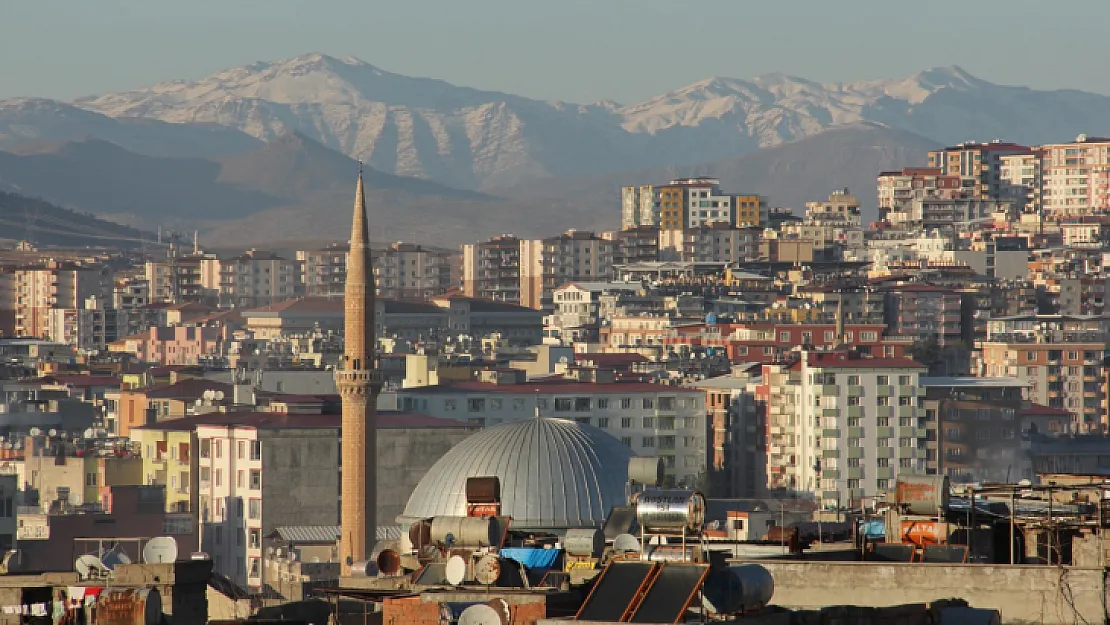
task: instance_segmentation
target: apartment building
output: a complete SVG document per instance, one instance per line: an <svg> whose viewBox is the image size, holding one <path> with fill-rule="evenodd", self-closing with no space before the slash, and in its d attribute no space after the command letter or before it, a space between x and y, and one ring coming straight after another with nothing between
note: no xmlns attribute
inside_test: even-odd
<svg viewBox="0 0 1110 625"><path fill-rule="evenodd" d="M104 308L106 303L94 297L86 298L83 306L79 308L53 308L46 310L45 325L42 336L48 340L73 346L81 353L105 352L108 344L117 339L116 311Z"/></svg>
<svg viewBox="0 0 1110 625"><path fill-rule="evenodd" d="M1032 155L1034 151L1030 147L998 140L987 143L967 142L937 150L930 151L928 157L928 167L941 169L944 175L960 177L964 188L971 197L982 199L999 199L1006 196L1009 191L1002 175L1003 157L1019 155Z"/></svg>
<svg viewBox="0 0 1110 625"><path fill-rule="evenodd" d="M544 317L544 338L546 342L556 342L566 344L577 342L598 342L601 322L601 298L605 295L631 295L637 293L642 286L635 283L609 282L572 282L557 288L553 293L554 312Z"/></svg>
<svg viewBox="0 0 1110 625"><path fill-rule="evenodd" d="M942 168L909 167L899 170L881 172L878 177L878 197L879 221L891 223L898 221L906 221L914 199L958 197L963 191L960 177L944 175Z"/></svg>
<svg viewBox="0 0 1110 625"><path fill-rule="evenodd" d="M883 311L888 335L893 336L907 337L919 342L935 341L936 345L942 348L956 345L971 338L970 332L965 333L963 326L963 295L953 289L920 283L904 283L878 288L884 299Z"/></svg>
<svg viewBox="0 0 1110 625"><path fill-rule="evenodd" d="M805 352L791 366L768 365L767 399L769 407L782 406L768 413L769 440L768 461L769 486L812 493L823 507L834 507L877 495L892 487L898 474L926 474L927 417L919 402L919 380L928 368L907 358L863 358L847 352L814 353Z"/></svg>
<svg viewBox="0 0 1110 625"><path fill-rule="evenodd" d="M147 261L144 267L144 276L149 288L148 298L151 302L173 304L193 302L207 304L215 304L218 300L220 276L220 261L215 255L201 253L182 255L171 252L172 255L164 259Z"/></svg>
<svg viewBox="0 0 1110 625"><path fill-rule="evenodd" d="M972 364L973 374L983 377L1005 377L1016 378L1028 384L1028 399L1037 404L1069 411L1072 415L1072 430L1082 433L1099 430L1107 426L1106 390L1105 386L1108 327L1108 318L1104 316L1025 315L992 319L987 322L987 339L977 344Z"/></svg>
<svg viewBox="0 0 1110 625"><path fill-rule="evenodd" d="M631 186L622 188L622 230L643 226L655 226L664 230L694 228L714 223L725 223L737 227L759 226L766 222L765 216L767 209L765 198L749 194L732 194L721 191L718 179L704 177L674 179L665 185L655 186L651 185Z"/></svg>
<svg viewBox="0 0 1110 625"><path fill-rule="evenodd" d="M462 246L462 277L464 294L470 297L516 304L521 302L521 239L511 235L501 235L484 242Z"/></svg>
<svg viewBox="0 0 1110 625"><path fill-rule="evenodd" d="M411 300L423 300L445 293L453 287L452 268L456 255L450 251L430 249L416 244L397 242L385 248L376 248L371 252L377 293L382 297ZM296 257L300 265L305 294L309 296L338 297L343 294L346 276L346 262L349 245L338 244L318 250L302 250L297 252Z"/></svg>
<svg viewBox="0 0 1110 625"><path fill-rule="evenodd" d="M193 326L153 327L142 333L122 338L107 344L108 352L130 354L142 362L162 365L197 365L211 359L218 359L225 356L232 330L227 326L219 326Z"/></svg>
<svg viewBox="0 0 1110 625"><path fill-rule="evenodd" d="M571 230L562 235L543 239L525 240L520 241L519 269L520 275L520 304L535 309L550 310L552 306L552 296L555 289L565 283L575 281L595 282L611 279L613 275L613 242L595 235L591 232Z"/></svg>
<svg viewBox="0 0 1110 625"><path fill-rule="evenodd" d="M1000 172L1001 186L999 199L1013 203L1023 213L1039 213L1042 208L1043 171L1042 167L1043 153L1038 149L1028 154L1013 154L1000 156L1001 168Z"/></svg>
<svg viewBox="0 0 1110 625"><path fill-rule="evenodd" d="M680 230L662 230L659 235L658 252L660 261L740 263L758 260L761 232L758 228L750 227L738 228L722 221L702 226Z"/></svg>
<svg viewBox="0 0 1110 625"><path fill-rule="evenodd" d="M860 204L858 199L846 188L833 191L826 201L806 202L806 219L812 221L820 221L841 222L858 226L861 225L861 219Z"/></svg>
<svg viewBox="0 0 1110 625"><path fill-rule="evenodd" d="M56 308L69 309L80 309L90 297L103 301L110 298L111 292L110 272L105 268L82 266L70 264L50 263L43 267L17 269L14 274L14 299L15 335L30 337L44 337L47 330L49 311Z"/></svg>
<svg viewBox="0 0 1110 625"><path fill-rule="evenodd" d="M727 498L756 498L766 493L766 452L765 429L760 408L756 402L754 392L756 377L752 375L753 366L736 366L732 373L687 384L687 386L705 392L705 411L708 430L709 496ZM757 366L753 373L760 373Z"/></svg>
<svg viewBox="0 0 1110 625"><path fill-rule="evenodd" d="M1075 142L1040 146L1043 187L1042 194L1043 208L1046 216L1056 220L1068 217L1110 214L1110 139L1079 135Z"/></svg>
<svg viewBox="0 0 1110 625"><path fill-rule="evenodd" d="M543 416L570 419L601 428L620 440L638 455L657 455L662 457L671 483L692 487L698 485L708 467L708 448L704 391L685 387L638 383L606 382L597 383L560 380L526 381L523 371L510 370L485 374L483 380L404 389L398 392L398 406L403 411L460 421L484 427L515 420L534 418L537 412Z"/></svg>
<svg viewBox="0 0 1110 625"><path fill-rule="evenodd" d="M655 226L638 226L633 228L612 232L604 232L600 234L602 238L612 241L612 248L613 264L618 265L660 261L659 240L661 231Z"/></svg>
<svg viewBox="0 0 1110 625"><path fill-rule="evenodd" d="M252 308L274 304L300 296L303 290L299 265L296 261L286 259L267 251L252 249L238 256L226 259L201 261L208 264L219 263L218 282L215 286L219 290L218 301L221 308ZM208 270L203 273L207 281L213 278Z"/></svg>

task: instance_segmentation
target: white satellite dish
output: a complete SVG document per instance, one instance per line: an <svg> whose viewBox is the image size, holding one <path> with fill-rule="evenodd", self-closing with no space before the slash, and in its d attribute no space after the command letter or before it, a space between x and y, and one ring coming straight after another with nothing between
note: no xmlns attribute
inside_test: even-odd
<svg viewBox="0 0 1110 625"><path fill-rule="evenodd" d="M215 392L212 390L205 390L202 394L202 398L206 400L213 400L215 397Z"/></svg>
<svg viewBox="0 0 1110 625"><path fill-rule="evenodd" d="M222 401L225 397L225 395L223 391L215 391L214 396L215 400L220 401Z"/></svg>
<svg viewBox="0 0 1110 625"><path fill-rule="evenodd" d="M29 432L31 436L36 437L40 435L41 435L42 431L37 427L32 427Z"/></svg>
<svg viewBox="0 0 1110 625"><path fill-rule="evenodd" d="M21 550L8 550L4 555L0 570L5 574L17 573L23 571L23 559Z"/></svg>
<svg viewBox="0 0 1110 625"><path fill-rule="evenodd" d="M499 558L493 554L484 554L478 561L475 567L475 578L481 585L490 586L496 583L500 576L501 572L501 566Z"/></svg>
<svg viewBox="0 0 1110 625"><path fill-rule="evenodd" d="M143 562L147 564L166 563L171 563L177 561L178 551L178 547L175 539L171 537L159 537L151 539L147 542L143 549Z"/></svg>
<svg viewBox="0 0 1110 625"><path fill-rule="evenodd" d="M52 428L48 431L48 435L51 437L55 437L59 434L57 430Z"/></svg>
<svg viewBox="0 0 1110 625"><path fill-rule="evenodd" d="M460 614L457 621L458 625L504 625L505 622L497 610L486 604L476 604L468 607Z"/></svg>
<svg viewBox="0 0 1110 625"><path fill-rule="evenodd" d="M95 433L94 429L90 428L89 428L84 431L84 437L87 438L93 438L93 437Z"/></svg>
<svg viewBox="0 0 1110 625"><path fill-rule="evenodd" d="M614 550L620 552L641 552L641 546L639 540L634 536L630 534L621 534L615 537L613 545Z"/></svg>
<svg viewBox="0 0 1110 625"><path fill-rule="evenodd" d="M109 569L105 567L97 556L91 555L83 555L78 558L75 564L75 568L79 575L83 579L88 579L93 576L101 576L109 572Z"/></svg>
<svg viewBox="0 0 1110 625"><path fill-rule="evenodd" d="M445 578L449 585L456 586L460 585L464 580L466 576L467 564L465 560L461 557L456 555L448 559L445 569Z"/></svg>

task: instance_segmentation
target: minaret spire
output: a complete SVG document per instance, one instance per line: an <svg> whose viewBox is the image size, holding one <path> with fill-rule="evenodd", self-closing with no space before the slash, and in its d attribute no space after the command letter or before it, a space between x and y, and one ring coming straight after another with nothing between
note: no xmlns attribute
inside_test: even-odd
<svg viewBox="0 0 1110 625"><path fill-rule="evenodd" d="M342 399L342 440L341 447L342 469L341 535L340 539L342 572L349 575L352 563L368 560L376 538L376 401L381 384L375 356L375 289L370 252L361 160L355 195L345 289L344 357L336 375L336 384Z"/></svg>

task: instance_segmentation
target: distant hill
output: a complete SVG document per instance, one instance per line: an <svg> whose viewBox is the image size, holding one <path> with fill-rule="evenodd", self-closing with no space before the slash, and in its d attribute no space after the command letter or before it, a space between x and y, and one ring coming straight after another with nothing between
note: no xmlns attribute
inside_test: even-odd
<svg viewBox="0 0 1110 625"><path fill-rule="evenodd" d="M879 172L925 162L929 150L938 146L935 142L908 132L869 123L855 123L832 128L822 133L793 142L762 149L739 157L686 166L654 168L566 180L546 181L491 191L510 198L528 198L533 203L545 201L552 205L594 207L605 214L608 227L619 227L619 193L622 186L641 184L660 184L677 177L706 176L720 179L723 190L736 193L756 193L767 196L771 205L794 207L799 215L807 201L826 199L831 191L846 187L853 191L863 206L866 219L876 215L876 179Z"/></svg>
<svg viewBox="0 0 1110 625"><path fill-rule="evenodd" d="M27 239L39 247L76 247L137 248L156 240L156 235L97 218L92 215L58 207L43 201L0 190L0 240L11 242Z"/></svg>

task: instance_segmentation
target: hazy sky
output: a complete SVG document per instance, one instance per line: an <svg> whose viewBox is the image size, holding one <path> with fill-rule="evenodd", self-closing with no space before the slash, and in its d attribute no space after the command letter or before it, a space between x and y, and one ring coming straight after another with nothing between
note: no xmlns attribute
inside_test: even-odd
<svg viewBox="0 0 1110 625"><path fill-rule="evenodd" d="M989 81L1045 88L1073 88L1109 93L1110 3L1106 0L934 0L924 3L869 0L469 0L0 0L0 98L29 95L62 98L141 87L163 80L202 77L218 70L259 60L275 60L309 52L355 56L393 72L442 78L458 84L542 98L584 102L605 99L629 103L710 76L748 77L775 70L824 82L903 76L928 67L956 64Z"/></svg>

